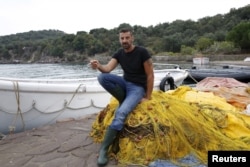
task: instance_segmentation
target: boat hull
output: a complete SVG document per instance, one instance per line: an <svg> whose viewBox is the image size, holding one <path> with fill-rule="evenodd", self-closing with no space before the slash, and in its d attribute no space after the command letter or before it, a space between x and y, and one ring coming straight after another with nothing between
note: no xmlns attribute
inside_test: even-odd
<svg viewBox="0 0 250 167"><path fill-rule="evenodd" d="M111 97L103 88L98 85L89 85L87 86L83 84L57 84L37 83L35 84L31 82L28 83L24 82L1 81L0 95L1 99L0 104L0 132L5 133L8 131L14 131L18 132L24 129L30 129L36 127L43 126L47 124L52 124L58 121L68 119L76 119L89 114L96 113L105 107L108 103Z"/></svg>
<svg viewBox="0 0 250 167"><path fill-rule="evenodd" d="M198 82L208 77L220 77L229 78L233 78L241 82L245 82L246 83L250 82L250 69L191 69L187 71L189 71L189 76L184 80L187 81L198 81Z"/></svg>
<svg viewBox="0 0 250 167"><path fill-rule="evenodd" d="M244 60L244 62L250 62L250 57L246 57Z"/></svg>
<svg viewBox="0 0 250 167"><path fill-rule="evenodd" d="M97 113L107 106L112 98L110 94L104 90L95 78L75 79L29 79L7 78L0 78L0 132L3 133L17 132L47 125L60 121L78 119L90 114ZM171 69L169 70L159 70L155 72L154 90L159 90L159 86L163 78L167 76L172 76L177 86L181 85L183 81L188 75L187 71L178 69Z"/></svg>

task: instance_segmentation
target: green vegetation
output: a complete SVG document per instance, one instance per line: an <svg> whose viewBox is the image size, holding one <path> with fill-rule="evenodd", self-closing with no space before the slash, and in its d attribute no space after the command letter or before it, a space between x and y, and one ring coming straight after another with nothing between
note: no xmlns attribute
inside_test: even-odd
<svg viewBox="0 0 250 167"><path fill-rule="evenodd" d="M250 5L237 9L231 9L229 13L223 15L219 14L212 17L206 17L202 18L197 21L188 20L184 21L180 20L173 21L172 23L163 23L155 26L143 27L138 25L132 26L124 22L114 29L108 30L104 28L94 29L90 30L90 32L80 31L75 34L67 34L58 30L51 30L33 31L5 36L0 36L0 63L9 63L14 61L12 60L19 60L23 62L81 62L90 57L96 55L112 55L120 46L118 39L118 33L120 28L125 27L132 27L136 36L135 44L146 47L152 55L165 55L172 56L181 55L212 54L225 54L246 53L250 52Z"/></svg>

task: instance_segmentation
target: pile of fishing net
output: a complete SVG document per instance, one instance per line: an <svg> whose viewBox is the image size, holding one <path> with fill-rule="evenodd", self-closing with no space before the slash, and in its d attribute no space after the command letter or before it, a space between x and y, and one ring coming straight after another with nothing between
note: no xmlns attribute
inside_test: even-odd
<svg viewBox="0 0 250 167"><path fill-rule="evenodd" d="M196 90L199 90L205 92L211 92L216 95L221 97L225 98L227 102L240 109L241 110L245 110L247 107L247 105L250 105L250 88L248 84L240 82L233 78L212 77L211 77L208 77L197 83L196 88Z"/></svg>
<svg viewBox="0 0 250 167"><path fill-rule="evenodd" d="M154 91L152 95L152 99L139 104L129 115L126 120L124 129L119 134L119 141L120 151L114 156L120 164L128 164L147 165L156 160L169 160L178 164L176 160L192 154L203 164L207 164L207 154L209 150L250 150L250 116L241 113L238 108L226 102L225 98L220 97L208 92L201 92L187 86L182 86L174 90L166 92L158 91ZM110 124L114 116L118 103L115 99L112 99L104 110L99 113L92 126L92 130L90 134L95 142L102 142L106 129ZM109 154L110 156L114 155L110 149Z"/></svg>

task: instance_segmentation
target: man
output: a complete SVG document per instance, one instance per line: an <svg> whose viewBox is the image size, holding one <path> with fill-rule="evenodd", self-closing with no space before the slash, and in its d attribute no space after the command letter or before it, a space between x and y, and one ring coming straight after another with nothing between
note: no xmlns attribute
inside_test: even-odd
<svg viewBox="0 0 250 167"><path fill-rule="evenodd" d="M119 101L119 107L116 109L115 116L111 124L107 129L103 142L101 146L97 163L99 166L103 166L107 164L108 160L108 156L107 154L109 147L113 142L116 137L118 132L122 130L125 120L128 115L137 105L137 104L146 100L150 100L153 89L154 78L153 65L151 57L146 49L142 47L136 46L133 44L134 38L132 31L129 29L122 29L119 33L119 41L123 49L118 50L112 57L110 61L105 65L100 64L98 60L91 60L90 62L92 69L97 69L102 73L98 76L98 80L101 85L112 95ZM119 63L124 72L123 77L115 75L110 73Z"/></svg>

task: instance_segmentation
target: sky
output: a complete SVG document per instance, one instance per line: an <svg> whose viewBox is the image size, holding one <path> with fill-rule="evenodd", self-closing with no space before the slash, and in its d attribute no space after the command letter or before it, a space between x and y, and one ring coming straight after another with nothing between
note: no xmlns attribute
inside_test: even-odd
<svg viewBox="0 0 250 167"><path fill-rule="evenodd" d="M250 0L0 0L0 36L1 36L31 31L46 30L59 30L69 34L75 34L79 31L84 31L88 32L92 29L101 28L112 29L117 27L123 23L127 23L132 26L137 25L145 27L151 26L155 26L162 23L170 23L176 20L191 20L196 21L204 17L211 17L220 14L225 14L230 12L230 9L244 7L250 4Z"/></svg>

